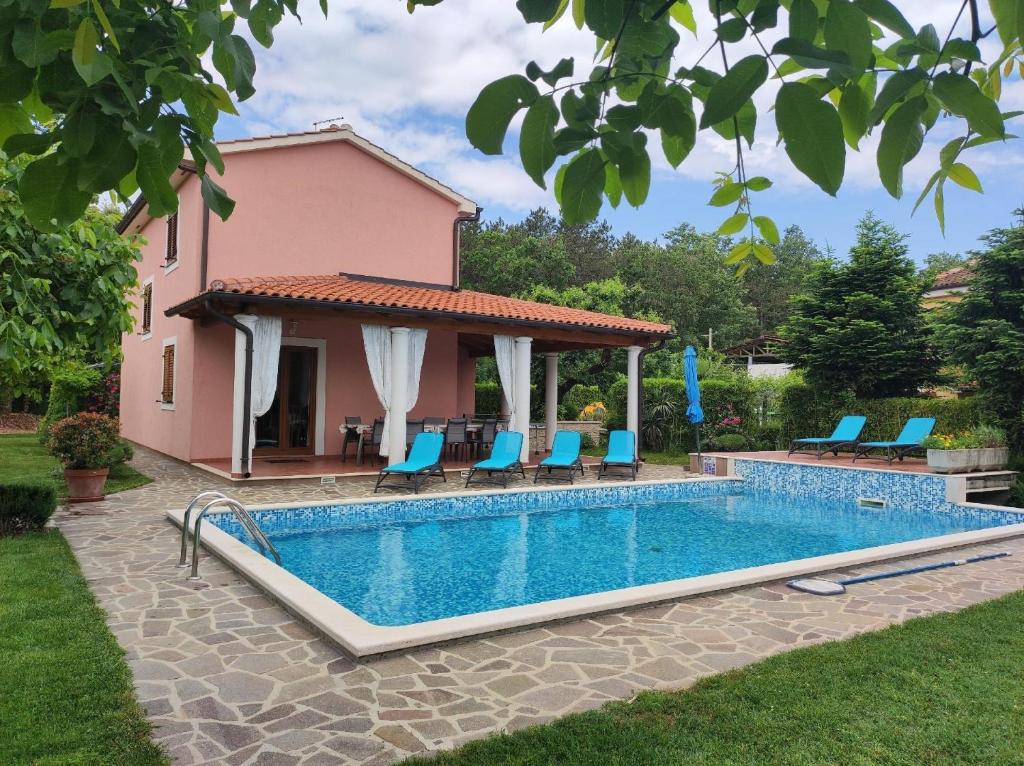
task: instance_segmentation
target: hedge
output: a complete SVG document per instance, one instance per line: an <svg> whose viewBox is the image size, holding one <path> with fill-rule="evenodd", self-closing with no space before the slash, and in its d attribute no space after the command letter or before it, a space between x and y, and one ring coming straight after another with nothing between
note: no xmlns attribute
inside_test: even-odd
<svg viewBox="0 0 1024 766"><path fill-rule="evenodd" d="M899 398L866 399L856 400L850 393L834 394L817 391L811 386L804 384L790 387L783 392L780 403L780 418L785 441L805 436L829 435L843 414L858 414L866 416L867 421L861 440L887 440L895 438L907 420L912 417L934 417L936 421L935 433L970 431L985 422L985 410L980 396L961 399Z"/></svg>
<svg viewBox="0 0 1024 766"><path fill-rule="evenodd" d="M602 401L602 394L598 386L589 386L577 384L570 388L562 398L559 407L561 420L576 420L584 408L592 403Z"/></svg>
<svg viewBox="0 0 1024 766"><path fill-rule="evenodd" d="M475 407L474 412L479 414L498 415L501 409L501 388L498 382L477 382L475 388ZM538 398L538 393L536 385L531 385L531 421L538 422L544 420L544 401Z"/></svg>
<svg viewBox="0 0 1024 766"><path fill-rule="evenodd" d="M52 482L30 481L12 481L0 483L0 534L5 534L39 528L45 524L56 508L57 504L56 488Z"/></svg>
<svg viewBox="0 0 1024 766"><path fill-rule="evenodd" d="M100 371L81 362L73 360L64 363L52 374L48 404L46 413L40 424L40 437L44 444L48 436L49 427L58 420L80 412L87 398L98 392L102 379Z"/></svg>

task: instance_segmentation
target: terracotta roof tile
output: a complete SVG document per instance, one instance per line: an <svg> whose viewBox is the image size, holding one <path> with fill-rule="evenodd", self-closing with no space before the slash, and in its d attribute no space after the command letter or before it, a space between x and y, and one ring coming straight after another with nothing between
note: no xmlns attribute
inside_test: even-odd
<svg viewBox="0 0 1024 766"><path fill-rule="evenodd" d="M446 314L460 314L469 317L520 320L526 323L549 323L640 334L665 336L673 332L668 325L523 300L479 292L383 281L346 275L321 275L317 276L289 276L225 279L211 282L209 293L228 293L330 302L377 308L399 308ZM174 307L168 313L176 313L181 307Z"/></svg>
<svg viewBox="0 0 1024 766"><path fill-rule="evenodd" d="M962 267L956 267L937 274L931 289L944 289L967 286L974 273L968 268Z"/></svg>

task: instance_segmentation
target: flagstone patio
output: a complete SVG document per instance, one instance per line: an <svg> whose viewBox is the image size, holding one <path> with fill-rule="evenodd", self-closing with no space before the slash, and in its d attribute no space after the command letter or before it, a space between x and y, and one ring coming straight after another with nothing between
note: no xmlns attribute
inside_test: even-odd
<svg viewBox="0 0 1024 766"><path fill-rule="evenodd" d="M917 616L962 608L1024 587L1024 538L969 548L970 553L1008 549L1018 556L969 566L856 586L845 595L828 599L797 593L780 584L756 587L366 661L352 661L216 559L203 560L203 582L186 582L184 571L176 568L179 534L163 517L167 507L181 507L199 490L229 487L229 482L143 448L136 448L135 467L156 479L152 485L115 495L104 502L61 510L56 517L130 662L139 698L154 726L154 736L178 764L209 763L276 765L389 764L417 752L450 747L490 733L514 730L633 695L639 690L684 688L707 675L744 665L780 651L876 629ZM245 502L316 501L372 494L372 481L351 481L331 487L273 484L233 486L226 490ZM670 466L646 466L642 479L677 478L684 469ZM915 562L949 558L949 553L919 558Z"/></svg>

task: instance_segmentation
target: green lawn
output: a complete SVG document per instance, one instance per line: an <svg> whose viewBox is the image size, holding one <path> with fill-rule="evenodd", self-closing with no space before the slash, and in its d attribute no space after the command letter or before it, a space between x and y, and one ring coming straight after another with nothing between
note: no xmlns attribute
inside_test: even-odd
<svg viewBox="0 0 1024 766"><path fill-rule="evenodd" d="M681 693L644 693L632 703L612 703L599 710L569 717L549 725L476 742L430 761L411 760L433 766L583 765L760 766L765 764L859 766L941 766L1024 763L1024 592L957 613L920 619L876 633L783 654L744 669L708 679Z"/></svg>
<svg viewBox="0 0 1024 766"><path fill-rule="evenodd" d="M123 659L123 653L105 624L103 612L98 608L61 533L46 531L0 538L0 719L0 765L35 764L42 766L73 764L140 766L167 763L157 746L149 738L149 727L134 697L130 672Z"/></svg>
<svg viewBox="0 0 1024 766"><path fill-rule="evenodd" d="M677 465L688 466L690 461L689 453L679 452L661 452L643 451L643 460L647 463L654 465ZM594 457L600 458L604 457L607 452L607 446L599 446L581 450L582 454Z"/></svg>
<svg viewBox="0 0 1024 766"><path fill-rule="evenodd" d="M62 497L67 494L66 487L58 461L50 455L40 443L36 434L0 434L0 481L15 479L51 479L58 485L58 492ZM125 464L112 467L105 486L105 494L111 494L150 483L152 479L142 474Z"/></svg>

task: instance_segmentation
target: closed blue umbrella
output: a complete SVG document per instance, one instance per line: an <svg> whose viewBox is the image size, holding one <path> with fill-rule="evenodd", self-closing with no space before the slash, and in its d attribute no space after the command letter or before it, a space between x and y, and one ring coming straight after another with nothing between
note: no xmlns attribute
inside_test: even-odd
<svg viewBox="0 0 1024 766"><path fill-rule="evenodd" d="M699 426L704 420L704 414L700 400L700 390L697 373L697 353L693 346L687 346L684 352L683 365L684 378L688 403L686 414L687 419L694 425L697 446L698 458L700 458L701 448L699 430Z"/></svg>

